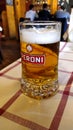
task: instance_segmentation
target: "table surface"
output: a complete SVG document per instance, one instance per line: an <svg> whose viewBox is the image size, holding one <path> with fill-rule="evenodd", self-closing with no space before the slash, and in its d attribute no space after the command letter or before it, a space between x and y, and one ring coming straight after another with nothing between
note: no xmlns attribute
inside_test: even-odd
<svg viewBox="0 0 73 130"><path fill-rule="evenodd" d="M59 73L59 89L58 93L54 96L50 98L42 100L39 100L33 99L24 95L21 91L20 81L21 79L21 59L19 59L2 70L0 72L0 130L73 130L73 43L67 42L68 43L62 42L60 44L59 63L59 69L58 67Z"/></svg>

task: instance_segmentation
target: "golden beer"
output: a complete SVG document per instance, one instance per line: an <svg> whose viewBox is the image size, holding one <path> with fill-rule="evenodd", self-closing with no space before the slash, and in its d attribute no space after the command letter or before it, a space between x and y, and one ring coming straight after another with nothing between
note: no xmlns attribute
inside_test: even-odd
<svg viewBox="0 0 73 130"><path fill-rule="evenodd" d="M24 23L24 25L31 25L29 26L24 26L24 28L22 29L20 29L20 37L21 51L22 69L22 77L21 86L22 90L25 94L29 96L37 99L46 98L50 96L55 94L58 89L58 61L59 49L60 33L61 27L60 23L41 23L39 24L38 22L38 25L42 25L44 24L44 26L37 26L36 27L37 23Z"/></svg>

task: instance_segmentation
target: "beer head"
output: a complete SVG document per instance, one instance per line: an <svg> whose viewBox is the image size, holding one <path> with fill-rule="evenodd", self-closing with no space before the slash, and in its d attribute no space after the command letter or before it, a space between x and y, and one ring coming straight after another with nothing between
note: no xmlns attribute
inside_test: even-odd
<svg viewBox="0 0 73 130"><path fill-rule="evenodd" d="M47 27L49 26L48 24L45 28L41 27L43 28L37 28L33 26L32 28L26 28L28 29L24 28L26 29L21 29L20 34L20 39L23 43L25 41L26 43L30 43L34 44L32 43L41 44L45 44L54 43L60 41L60 30L58 28L54 28L53 29L52 24L50 28Z"/></svg>

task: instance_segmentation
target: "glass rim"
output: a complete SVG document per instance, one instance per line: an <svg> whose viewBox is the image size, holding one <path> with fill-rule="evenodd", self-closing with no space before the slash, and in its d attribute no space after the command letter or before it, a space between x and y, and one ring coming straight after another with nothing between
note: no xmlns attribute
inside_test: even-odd
<svg viewBox="0 0 73 130"><path fill-rule="evenodd" d="M20 22L20 25L52 25L61 24L61 22L57 21L28 21L24 20L26 21Z"/></svg>

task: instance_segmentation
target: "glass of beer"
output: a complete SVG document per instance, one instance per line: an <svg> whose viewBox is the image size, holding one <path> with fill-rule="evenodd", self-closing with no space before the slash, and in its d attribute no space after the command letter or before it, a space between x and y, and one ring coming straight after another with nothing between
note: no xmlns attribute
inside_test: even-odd
<svg viewBox="0 0 73 130"><path fill-rule="evenodd" d="M19 29L20 37L21 55L22 72L21 87L22 90L24 94L28 96L33 98L40 99L47 98L55 94L56 94L57 91L59 86L58 83L58 64L59 50L61 31L61 24L60 22L46 21L36 21L34 22L24 22L20 23Z"/></svg>

